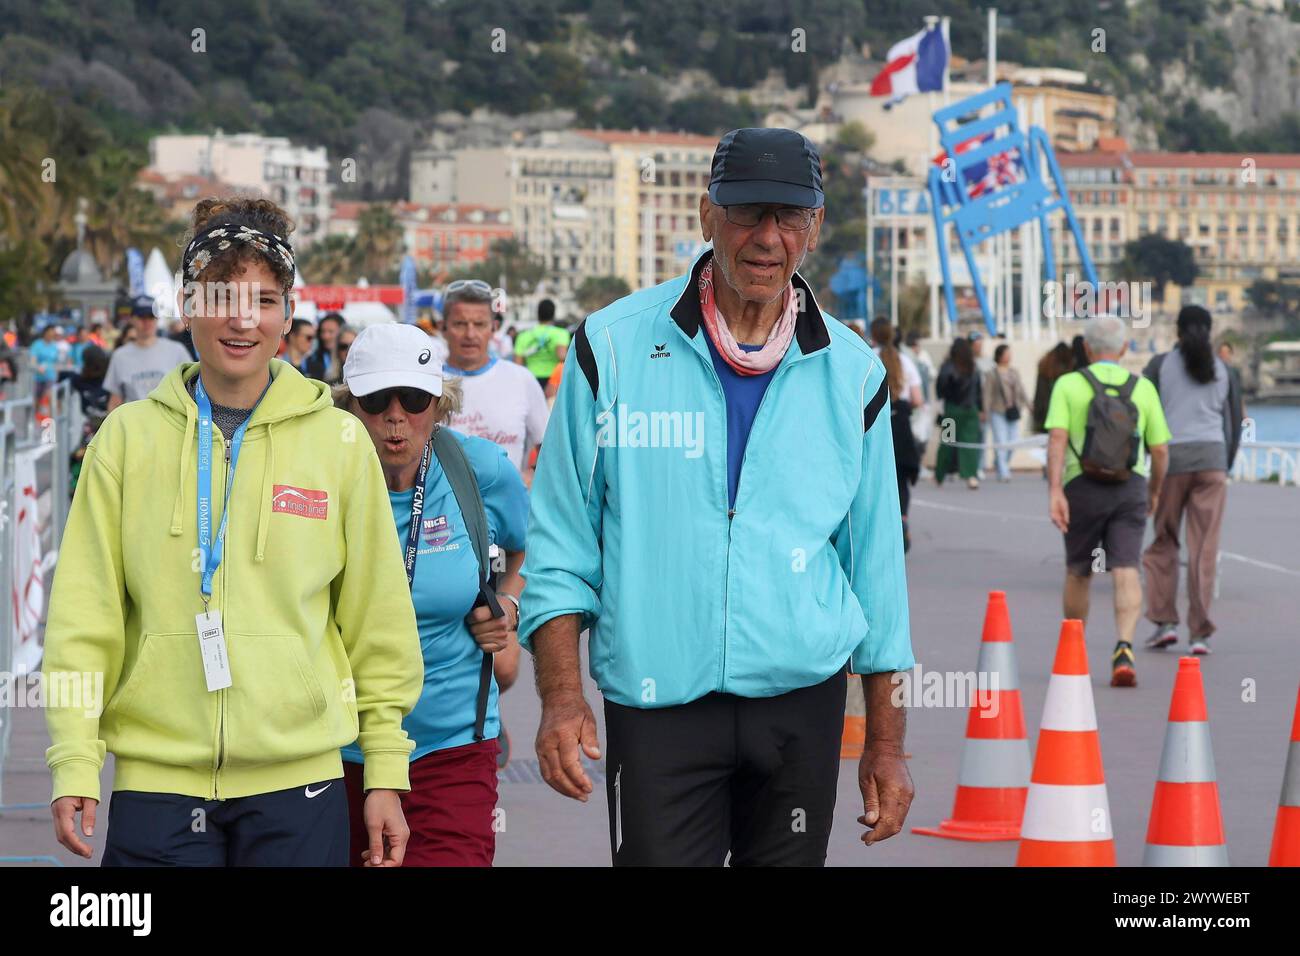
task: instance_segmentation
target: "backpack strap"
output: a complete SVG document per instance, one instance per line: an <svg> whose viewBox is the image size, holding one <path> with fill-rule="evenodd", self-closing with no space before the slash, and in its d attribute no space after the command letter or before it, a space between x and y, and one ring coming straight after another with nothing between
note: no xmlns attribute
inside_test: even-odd
<svg viewBox="0 0 1300 956"><path fill-rule="evenodd" d="M1094 390L1094 394L1101 394L1105 388L1118 388L1118 397L1126 400L1130 398L1139 380L1139 376L1129 374L1127 380L1119 385L1106 385L1098 379L1088 366L1079 370L1079 372Z"/></svg>
<svg viewBox="0 0 1300 956"><path fill-rule="evenodd" d="M1081 375L1089 384L1092 388L1095 394L1101 393L1104 388L1104 386L1091 370L1090 367L1086 366L1077 370Z"/></svg>
<svg viewBox="0 0 1300 956"><path fill-rule="evenodd" d="M1161 353L1152 357L1147 366L1143 372L1143 376L1150 380L1158 393L1160 389L1160 372L1165 359L1169 353Z"/></svg>
<svg viewBox="0 0 1300 956"><path fill-rule="evenodd" d="M433 449L464 518L467 531L479 565L479 597L473 607L488 606L494 618L503 616L504 612L495 593L495 582L491 564L487 518L476 478L470 462L458 440L445 427L436 427L432 441ZM482 656L475 717L474 740L483 740L493 667L493 656L485 652Z"/></svg>

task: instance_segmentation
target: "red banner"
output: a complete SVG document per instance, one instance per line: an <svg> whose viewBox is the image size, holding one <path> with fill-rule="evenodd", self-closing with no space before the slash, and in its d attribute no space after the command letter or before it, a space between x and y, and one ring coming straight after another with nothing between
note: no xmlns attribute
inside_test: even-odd
<svg viewBox="0 0 1300 956"><path fill-rule="evenodd" d="M326 310L341 309L347 302L378 302L390 306L401 305L403 301L402 288L398 285L374 285L365 287L352 285L305 285L296 292L300 300L315 303L319 309Z"/></svg>

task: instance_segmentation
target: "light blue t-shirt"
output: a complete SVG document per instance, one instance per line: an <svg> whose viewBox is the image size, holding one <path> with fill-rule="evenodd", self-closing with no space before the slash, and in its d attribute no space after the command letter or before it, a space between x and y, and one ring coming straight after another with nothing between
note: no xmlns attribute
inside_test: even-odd
<svg viewBox="0 0 1300 956"><path fill-rule="evenodd" d="M43 339L38 339L31 344L29 350L34 362L45 367L45 371L35 371L34 377L36 382L47 382L51 383L57 381L60 350L57 342L47 342Z"/></svg>
<svg viewBox="0 0 1300 956"><path fill-rule="evenodd" d="M424 665L424 685L416 705L402 725L415 744L411 761L433 752L472 743L482 654L464 622L478 595L478 564L456 497L434 455L425 482L426 492L412 597L415 607ZM521 479L502 448L486 440L452 431L469 459L478 481L487 517L490 540L506 551L523 551L529 498ZM399 541L405 551L414 490L389 493ZM484 731L487 740L500 735L496 680L492 682ZM353 743L342 749L343 760L363 762L362 751Z"/></svg>

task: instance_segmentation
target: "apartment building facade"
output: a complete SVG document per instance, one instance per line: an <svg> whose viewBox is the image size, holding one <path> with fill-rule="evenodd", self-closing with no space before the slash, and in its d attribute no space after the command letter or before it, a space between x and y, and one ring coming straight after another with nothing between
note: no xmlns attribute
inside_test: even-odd
<svg viewBox="0 0 1300 956"><path fill-rule="evenodd" d="M409 201L390 204L395 217L402 227L405 252L411 254L420 270L431 269L434 282L442 282L453 272L487 260L494 242L516 236L509 210L470 204L423 204ZM329 234L334 235L356 236L359 218L368 203L353 201L335 202L329 224Z"/></svg>
<svg viewBox="0 0 1300 956"><path fill-rule="evenodd" d="M1300 278L1300 154L1256 154L1147 152L1120 150L1058 156L1090 249L1104 278L1116 278L1125 242L1150 233L1184 241L1191 249L1200 274L1193 286L1181 291L1167 290L1166 300L1201 304L1216 311L1237 312L1247 303L1246 291L1256 279ZM1070 244L1062 243L1063 265L1078 265Z"/></svg>
<svg viewBox="0 0 1300 956"><path fill-rule="evenodd" d="M329 179L329 163L326 148L295 145L285 137L269 137L251 133L228 135L219 131L212 135L165 135L154 137L150 143L150 170L165 182L188 176L217 180L243 192L255 192L282 205L297 226L293 238L295 246L304 247L327 233L333 189Z"/></svg>

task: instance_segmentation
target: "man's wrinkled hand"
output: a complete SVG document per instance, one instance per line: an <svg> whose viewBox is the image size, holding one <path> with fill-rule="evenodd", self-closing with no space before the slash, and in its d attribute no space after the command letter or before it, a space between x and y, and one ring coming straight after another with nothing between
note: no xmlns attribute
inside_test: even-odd
<svg viewBox="0 0 1300 956"><path fill-rule="evenodd" d="M546 783L563 795L586 803L593 785L581 765L580 752L584 752L592 760L600 759L600 751L595 716L580 691L553 695L543 699L542 714L535 745L541 774Z"/></svg>
<svg viewBox="0 0 1300 956"><path fill-rule="evenodd" d="M914 787L901 748L874 747L869 743L859 763L859 784L863 798L864 814L857 821L869 829L860 838L868 846L886 839L900 832L914 796Z"/></svg>

